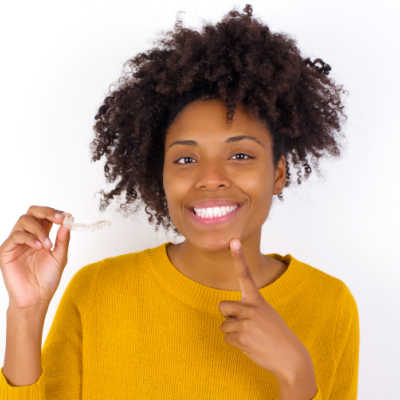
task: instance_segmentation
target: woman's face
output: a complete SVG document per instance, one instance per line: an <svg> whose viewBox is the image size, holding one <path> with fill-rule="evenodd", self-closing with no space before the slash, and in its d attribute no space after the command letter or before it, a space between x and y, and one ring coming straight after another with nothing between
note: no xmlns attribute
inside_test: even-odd
<svg viewBox="0 0 400 400"><path fill-rule="evenodd" d="M187 105L177 116L167 130L164 151L163 181L170 217L179 232L189 241L200 247L215 249L229 246L229 240L234 237L238 237L244 242L260 236L262 226L269 213L273 194L280 193L285 183L286 174L284 156L279 162L276 171L273 170L272 140L266 126L246 113L242 107L238 106L235 111L235 115L231 125L226 122L226 109L221 100L197 100ZM241 204L234 217L223 223L208 225L201 224L193 217L191 208L199 202L217 199ZM256 139L228 140L230 137L247 135ZM194 144L174 144L175 141L190 141Z"/></svg>

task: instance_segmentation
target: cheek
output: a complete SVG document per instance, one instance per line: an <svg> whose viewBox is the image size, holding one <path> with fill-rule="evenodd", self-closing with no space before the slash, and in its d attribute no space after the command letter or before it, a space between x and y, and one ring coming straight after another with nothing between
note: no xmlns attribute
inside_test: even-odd
<svg viewBox="0 0 400 400"><path fill-rule="evenodd" d="M261 221L262 224L268 216L272 200L273 190L273 183L269 180L267 171L263 174L254 174L252 177L236 183L241 190L250 200L250 215L252 220L257 220L257 224Z"/></svg>
<svg viewBox="0 0 400 400"><path fill-rule="evenodd" d="M190 188L190 181L187 179L179 179L176 175L170 174L169 175L167 171L163 176L163 186L164 190L170 210L180 206L182 203L182 199L187 199Z"/></svg>
<svg viewBox="0 0 400 400"><path fill-rule="evenodd" d="M231 183L239 188L251 198L255 201L262 200L260 201L265 201L266 196L267 197L270 190L270 184L267 172L259 173L248 174L244 176L239 177Z"/></svg>

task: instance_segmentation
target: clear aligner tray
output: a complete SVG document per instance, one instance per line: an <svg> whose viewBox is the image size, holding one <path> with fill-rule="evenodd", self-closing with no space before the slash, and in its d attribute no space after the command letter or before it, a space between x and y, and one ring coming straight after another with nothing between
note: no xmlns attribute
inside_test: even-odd
<svg viewBox="0 0 400 400"><path fill-rule="evenodd" d="M103 227L108 227L111 225L111 221L103 220L97 221L93 223L89 224L77 223L74 222L74 217L70 214L66 214L63 221L62 225L63 225L67 227L71 230L87 231L87 230L91 231L95 231L105 228Z"/></svg>

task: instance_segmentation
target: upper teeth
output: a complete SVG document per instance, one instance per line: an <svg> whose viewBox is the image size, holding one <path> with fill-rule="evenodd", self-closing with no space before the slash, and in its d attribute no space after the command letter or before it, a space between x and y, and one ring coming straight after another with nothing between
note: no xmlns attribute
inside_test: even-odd
<svg viewBox="0 0 400 400"><path fill-rule="evenodd" d="M195 213L201 217L207 217L211 218L216 217L220 217L227 214L227 213L231 212L238 207L236 204L235 206L223 207L202 208L194 208Z"/></svg>

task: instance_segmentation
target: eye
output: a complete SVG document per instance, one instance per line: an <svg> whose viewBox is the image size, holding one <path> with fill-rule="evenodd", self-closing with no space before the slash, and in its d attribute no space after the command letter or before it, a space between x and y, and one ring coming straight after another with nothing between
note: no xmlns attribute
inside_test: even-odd
<svg viewBox="0 0 400 400"><path fill-rule="evenodd" d="M182 165L186 165L187 164L186 162L182 163L177 162L182 159L188 160L189 159L194 159L191 157L181 157L174 161L174 163ZM254 159L255 157L248 155L250 154L244 153L235 153L234 156L239 155L243 155L249 157L247 158L241 158L241 160L243 160Z"/></svg>
<svg viewBox="0 0 400 400"><path fill-rule="evenodd" d="M182 157L178 158L178 159L174 161L174 163L183 165L187 164L185 163L187 162L183 163L184 164L177 162L182 159L188 160L186 159L193 159L190 157Z"/></svg>
<svg viewBox="0 0 400 400"><path fill-rule="evenodd" d="M239 154L249 157L246 159L242 158L242 160L254 159L254 157L249 155L245 153L236 153L235 156Z"/></svg>

